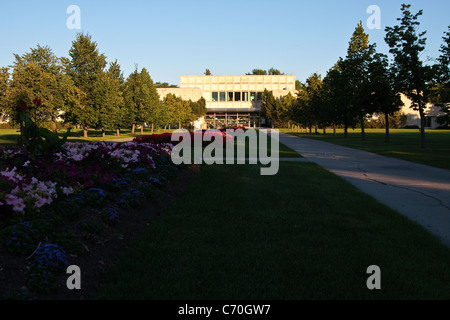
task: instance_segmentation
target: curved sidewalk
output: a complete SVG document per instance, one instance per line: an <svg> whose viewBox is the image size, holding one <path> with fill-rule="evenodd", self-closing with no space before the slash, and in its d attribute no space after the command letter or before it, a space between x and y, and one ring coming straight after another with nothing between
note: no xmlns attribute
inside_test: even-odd
<svg viewBox="0 0 450 320"><path fill-rule="evenodd" d="M450 171L379 155L364 151L345 147L321 141L292 136L280 132L280 142L293 149L300 154L308 161L316 163L348 181L364 192L372 196L381 202L420 224L437 236L450 247Z"/></svg>

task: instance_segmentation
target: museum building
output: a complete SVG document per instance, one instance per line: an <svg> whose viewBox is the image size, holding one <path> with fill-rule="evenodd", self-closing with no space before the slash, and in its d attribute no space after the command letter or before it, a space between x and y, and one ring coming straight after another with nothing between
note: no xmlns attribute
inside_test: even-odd
<svg viewBox="0 0 450 320"><path fill-rule="evenodd" d="M182 99L196 101L203 97L206 102L207 114L196 123L204 129L209 128L218 128L232 126L261 127L265 125L265 120L261 114L261 101L263 93L265 89L272 92L275 97L281 98L290 93L296 97L295 82L295 75L203 75L201 76L180 76L180 88L158 88L157 90L162 100L167 94L171 93L182 98Z"/></svg>

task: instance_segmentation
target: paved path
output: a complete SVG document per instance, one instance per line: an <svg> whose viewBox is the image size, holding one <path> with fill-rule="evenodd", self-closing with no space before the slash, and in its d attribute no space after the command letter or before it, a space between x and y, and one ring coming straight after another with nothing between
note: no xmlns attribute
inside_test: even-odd
<svg viewBox="0 0 450 320"><path fill-rule="evenodd" d="M280 142L300 153L307 160L315 163L342 177L363 191L383 203L422 225L441 239L446 244L450 246L450 171L383 156L360 150L344 147L321 141L297 137L280 132Z"/></svg>

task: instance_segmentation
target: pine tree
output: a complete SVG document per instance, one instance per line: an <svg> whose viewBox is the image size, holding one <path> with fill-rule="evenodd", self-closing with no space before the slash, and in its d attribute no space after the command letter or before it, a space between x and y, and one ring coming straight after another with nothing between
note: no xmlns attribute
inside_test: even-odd
<svg viewBox="0 0 450 320"><path fill-rule="evenodd" d="M360 20L350 40L346 58L342 65L343 67L343 71L349 80L350 91L351 95L351 107L358 118L361 126L362 139L365 140L364 119L367 114L371 114L373 113L368 102L369 93L364 90L367 86L369 79L369 75L368 68L374 53L374 46L369 44L369 36L365 32Z"/></svg>

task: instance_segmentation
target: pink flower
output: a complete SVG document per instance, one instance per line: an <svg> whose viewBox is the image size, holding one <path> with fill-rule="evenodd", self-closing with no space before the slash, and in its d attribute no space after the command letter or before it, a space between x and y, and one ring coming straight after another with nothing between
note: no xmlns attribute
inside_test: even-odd
<svg viewBox="0 0 450 320"><path fill-rule="evenodd" d="M25 208L26 207L22 199L10 194L8 194L5 198L7 204L13 206L13 211L19 212L23 212L23 211Z"/></svg>
<svg viewBox="0 0 450 320"><path fill-rule="evenodd" d="M47 204L48 200L47 202L47 199L43 198L40 198L39 200L35 202L34 206L36 207L34 208L39 208L46 204Z"/></svg>

